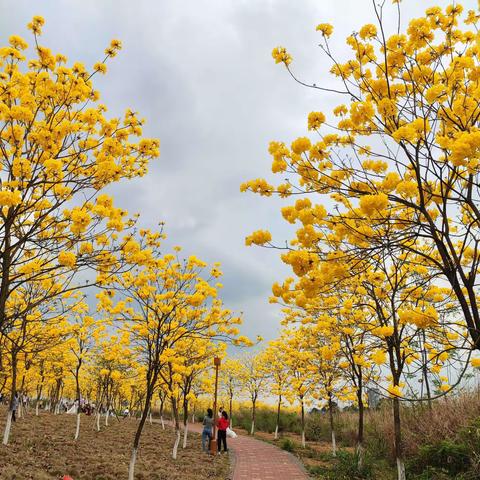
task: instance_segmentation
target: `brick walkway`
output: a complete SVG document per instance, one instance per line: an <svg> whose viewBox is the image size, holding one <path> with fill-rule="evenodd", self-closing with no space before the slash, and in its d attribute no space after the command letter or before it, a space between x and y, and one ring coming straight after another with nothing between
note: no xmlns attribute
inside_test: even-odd
<svg viewBox="0 0 480 480"><path fill-rule="evenodd" d="M235 460L233 480L306 480L308 477L303 468L294 456L268 443L249 437L240 434L236 439L228 439L229 446L234 452Z"/></svg>
<svg viewBox="0 0 480 480"><path fill-rule="evenodd" d="M300 463L294 456L270 444L245 435L238 435L236 439L227 438L228 447L233 451L234 461L234 468L232 480L308 480L308 477ZM202 429L201 424L189 424L189 430L200 433Z"/></svg>

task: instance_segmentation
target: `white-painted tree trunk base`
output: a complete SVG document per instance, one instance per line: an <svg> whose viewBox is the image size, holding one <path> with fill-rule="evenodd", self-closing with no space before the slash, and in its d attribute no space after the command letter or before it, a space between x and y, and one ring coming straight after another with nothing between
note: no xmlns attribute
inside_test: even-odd
<svg viewBox="0 0 480 480"><path fill-rule="evenodd" d="M80 413L77 409L76 429L74 440L78 440L80 431Z"/></svg>
<svg viewBox="0 0 480 480"><path fill-rule="evenodd" d="M336 446L335 431L332 431L331 437L332 439L332 453L333 457L336 457Z"/></svg>
<svg viewBox="0 0 480 480"><path fill-rule="evenodd" d="M192 424L195 424L195 414L192 414Z"/></svg>
<svg viewBox="0 0 480 480"><path fill-rule="evenodd" d="M180 441L181 435L180 430L177 430L176 433L176 437L175 442L173 448L172 454L172 458L175 460L177 457L178 448Z"/></svg>
<svg viewBox="0 0 480 480"><path fill-rule="evenodd" d="M100 411L98 411L96 417L96 427L97 431L100 431L100 418L101 416Z"/></svg>
<svg viewBox="0 0 480 480"><path fill-rule="evenodd" d="M304 448L306 447L305 432L306 431L302 431L301 439L302 447Z"/></svg>
<svg viewBox="0 0 480 480"><path fill-rule="evenodd" d="M397 480L406 480L406 475L405 466L403 460L399 458L396 459L397 467Z"/></svg>
<svg viewBox="0 0 480 480"><path fill-rule="evenodd" d="M35 410L35 415L38 416L39 416L39 402L37 402Z"/></svg>
<svg viewBox="0 0 480 480"><path fill-rule="evenodd" d="M255 423L253 420L251 424L251 429L250 434L253 435L255 430Z"/></svg>
<svg viewBox="0 0 480 480"><path fill-rule="evenodd" d="M165 431L165 426L163 418L163 416L161 416L160 419L163 431L164 429Z"/></svg>
<svg viewBox="0 0 480 480"><path fill-rule="evenodd" d="M105 426L109 427L109 415L110 411L108 408L105 416Z"/></svg>
<svg viewBox="0 0 480 480"><path fill-rule="evenodd" d="M361 469L363 467L364 453L364 449L362 444L357 444L356 449L357 459L357 463L358 469Z"/></svg>
<svg viewBox="0 0 480 480"><path fill-rule="evenodd" d="M3 445L8 445L11 428L13 411L9 410L7 416L6 427L5 425L3 440Z"/></svg>
<svg viewBox="0 0 480 480"><path fill-rule="evenodd" d="M128 480L134 480L134 473L136 461L137 451L137 449L133 448L132 451L129 467Z"/></svg>
<svg viewBox="0 0 480 480"><path fill-rule="evenodd" d="M151 426L153 422L152 419L152 414L150 411L149 416L149 422Z"/></svg>
<svg viewBox="0 0 480 480"><path fill-rule="evenodd" d="M278 438L278 424L277 424L275 429L274 438L276 441Z"/></svg>
<svg viewBox="0 0 480 480"><path fill-rule="evenodd" d="M185 449L187 446L188 427L188 422L184 427L183 445L183 449Z"/></svg>

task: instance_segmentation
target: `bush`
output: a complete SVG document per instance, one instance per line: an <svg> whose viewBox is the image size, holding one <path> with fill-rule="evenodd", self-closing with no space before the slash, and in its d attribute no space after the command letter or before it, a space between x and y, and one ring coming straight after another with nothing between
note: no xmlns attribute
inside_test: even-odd
<svg viewBox="0 0 480 480"><path fill-rule="evenodd" d="M330 441L331 437L328 416L324 414L320 413L313 413L308 415L306 421L306 426L305 430L306 440L311 441Z"/></svg>
<svg viewBox="0 0 480 480"><path fill-rule="evenodd" d="M427 469L420 474L412 476L412 480L451 480L452 477L443 469L439 470L439 469L427 467Z"/></svg>
<svg viewBox="0 0 480 480"><path fill-rule="evenodd" d="M256 413L255 430L271 433L275 431L277 417L276 410L263 407L258 407ZM294 412L281 412L279 432L286 431L299 434L301 433L301 424L298 415ZM251 410L248 408L240 408L239 410L233 413L233 425L244 429L249 432L251 427Z"/></svg>
<svg viewBox="0 0 480 480"><path fill-rule="evenodd" d="M374 477L372 473L372 465L368 458L369 457L364 458L364 465L360 470L357 466L358 459L357 455L343 450L339 450L336 457L332 460L332 464L330 468L319 466L309 468L310 473L318 475L325 480L369 480L374 478L378 479L378 477Z"/></svg>
<svg viewBox="0 0 480 480"><path fill-rule="evenodd" d="M281 449L282 449L289 452L293 452L295 449L295 444L292 440L288 438L283 438L285 439L282 439L279 445Z"/></svg>
<svg viewBox="0 0 480 480"><path fill-rule="evenodd" d="M330 442L331 440L330 423L328 411L324 413L320 412L311 413L307 415L305 428L306 440L311 441L321 441ZM335 414L334 420L335 424L335 432L337 442L345 446L355 446L357 433L356 416L356 412L343 412L340 414Z"/></svg>
<svg viewBox="0 0 480 480"><path fill-rule="evenodd" d="M467 471L470 466L470 457L469 448L465 445L461 443L456 443L450 440L443 440L435 444L425 445L420 447L417 455L408 463L409 470L415 473L421 473L425 471L427 476L429 468L437 469L452 475Z"/></svg>

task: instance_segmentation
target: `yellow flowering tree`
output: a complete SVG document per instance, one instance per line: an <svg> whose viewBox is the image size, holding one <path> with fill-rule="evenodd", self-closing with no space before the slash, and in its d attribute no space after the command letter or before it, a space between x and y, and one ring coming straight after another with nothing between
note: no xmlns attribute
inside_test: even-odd
<svg viewBox="0 0 480 480"><path fill-rule="evenodd" d="M243 391L248 395L251 403L251 422L250 435L253 435L255 431L255 423L257 402L260 394L264 393L267 383L267 373L262 356L264 352L260 352L255 355L253 354L245 354L240 360L241 364L241 368L239 372L239 377Z"/></svg>
<svg viewBox="0 0 480 480"><path fill-rule="evenodd" d="M241 382L239 376L241 369L241 363L239 359L235 358L228 358L222 363L222 367L220 371L220 378L219 380L221 387L227 396L229 405L229 415L230 425L233 429L233 399L240 394Z"/></svg>
<svg viewBox="0 0 480 480"><path fill-rule="evenodd" d="M44 303L36 304L37 298L44 296L45 288L49 288L50 284L44 281L43 285L27 283L24 284L11 294L6 304L6 311L9 317L9 329L0 334L3 354L8 354L10 366L2 365L5 377L10 379L9 386L10 393L9 404L3 439L3 444L8 445L11 426L15 394L23 395L24 391L25 376L28 370L34 371L40 355L44 359L48 351L57 344L63 341L67 325L65 316L70 310L68 303ZM19 383L18 368L22 356L23 372Z"/></svg>
<svg viewBox="0 0 480 480"><path fill-rule="evenodd" d="M285 347L286 338L279 338L281 339L271 341L264 351L263 356L264 367L267 373L269 383L271 387L271 393L277 397L277 408L276 423L274 435L274 440L278 439L278 433L280 426L280 416L282 404L284 399L288 393L289 377L287 366L288 353Z"/></svg>
<svg viewBox="0 0 480 480"><path fill-rule="evenodd" d="M337 240L355 236L360 244L381 249L386 246L365 225L357 226L355 220L358 214L369 219L369 226L389 228L392 233L389 248L420 255L425 265L449 283L462 311L473 348L479 348L480 334L477 288L479 233L479 171L478 130L476 113L478 92L477 67L479 52L477 25L480 17L474 9L464 12L461 4L428 8L423 16L411 20L406 29L389 33L383 21L383 5L373 4L375 23L364 26L346 39L353 55L344 63L335 57L330 39L334 27L321 23L317 28L321 35L320 47L332 64L330 72L338 81L338 87L327 88L317 84L307 85L321 92L336 93L345 100L336 106L331 114L312 112L308 115L308 128L318 137L313 141L306 137L297 138L288 146L282 142L272 142L269 150L273 157L272 170L288 180L275 187L262 180L249 181L241 187L267 196L276 193L282 196L298 193L328 195L338 203L336 214L348 226L337 233ZM292 69L292 58L283 47L272 51L275 62L284 64L292 76L299 81ZM330 221L325 208L314 213L317 221Z"/></svg>
<svg viewBox="0 0 480 480"><path fill-rule="evenodd" d="M94 75L106 72L105 61L115 56L122 44L114 39L106 50L104 59L89 70L79 62L69 65L66 58L39 43L44 19L36 16L28 26L33 33L36 56L28 60L25 54L28 45L20 36L10 36L8 46L0 48L0 153L1 165L0 198L0 334L13 335L21 323L35 317L42 308L63 302L70 293L87 286L103 284L111 273L121 269L117 254L121 248L116 241L117 233L134 224L126 218L126 212L114 206L112 199L100 191L112 182L144 175L149 160L158 156L158 140L142 139L142 123L132 111L128 110L124 118L108 119L105 115L106 107L98 102L100 97L93 84ZM94 270L98 277L86 274L78 282L75 274ZM29 292L28 301L18 300L19 291Z"/></svg>
<svg viewBox="0 0 480 480"><path fill-rule="evenodd" d="M284 330L280 338L284 349L283 354L283 358L285 362L284 367L287 375L286 380L288 385L287 390L287 396L291 398L292 404L297 402L300 406L301 432L301 439L302 447L305 448L305 406L307 398L311 395L317 381L316 373L316 369L312 368L312 357L315 353L311 347L310 340L306 327L301 326L295 330L291 329Z"/></svg>
<svg viewBox="0 0 480 480"><path fill-rule="evenodd" d="M176 356L176 346L188 340L218 340L242 342L243 338L235 339L241 319L232 315L231 311L225 308L218 296L218 279L222 274L217 264L208 270L206 263L193 256L182 260L178 255L179 247L174 254L163 255L160 250L161 233L141 230L138 237L130 236L124 240L123 252L126 263L133 268L116 276L110 288L98 294L98 309L123 322L125 328L130 332L134 355L138 363L146 369L143 381L145 393L141 418L134 439L128 479L133 480L136 457L142 432L160 376L165 372L170 372L163 379L169 389L170 397L177 402L182 378L181 374L186 368ZM180 436L178 418L176 414L177 440L172 454L175 458Z"/></svg>
<svg viewBox="0 0 480 480"><path fill-rule="evenodd" d="M105 426L108 426L108 422L111 410L115 410L115 398L118 398L117 408L121 407L122 393L121 395L122 384L126 384L134 374L134 364L133 366L131 347L128 332L118 332L107 337L99 340L98 348L94 352L94 357L92 358L91 375L96 386L96 425L97 431L100 431L100 418L103 410L105 410Z"/></svg>
<svg viewBox="0 0 480 480"><path fill-rule="evenodd" d="M92 316L88 315L88 305L82 302L76 305L73 314L69 331L69 337L67 341L67 347L70 351L72 360L69 366L75 383L75 401L76 427L74 439L78 440L80 432L81 412L82 402L84 398L82 395L81 382L82 375L85 369L94 353L104 329L102 322L95 320Z"/></svg>
<svg viewBox="0 0 480 480"><path fill-rule="evenodd" d="M261 179L248 181L240 188L266 196L304 194L295 204L284 208L281 213L288 222L302 224L283 258L300 278L301 294L286 294L302 305L325 285L325 275L332 286L337 281L369 271L372 278L362 277L368 305L375 318L369 328L367 320L364 327L374 347L373 354L380 364L385 351L391 374L388 392L393 398L394 410L398 408L398 398L406 393L401 391L400 378L410 363L423 378L429 398L429 374L439 375L441 368L459 348L480 348L480 317L478 309L479 179L478 123L476 118L477 68L479 49L476 26L480 17L474 9L464 13L461 5L428 8L422 17L411 20L404 33L399 22L398 31L389 34L383 20L383 5L372 4L377 24L367 24L346 39L353 56L345 62L336 60L330 40L334 28L326 23L318 25L322 50L332 62L331 72L338 80L338 87L327 88L317 84L307 85L321 92L334 93L344 97L344 102L336 106L331 114L310 112L306 126L317 138L299 137L288 145L283 142L271 142L269 151L273 158L271 170L287 180L276 187ZM284 64L291 75L301 83L292 70L292 56L279 46L271 52L276 62ZM268 232L252 234L247 243L272 245ZM397 451L398 478L403 480L405 476L401 452ZM458 306L464 318L459 321L450 318ZM455 300L450 308L437 307L449 297ZM441 392L452 388L439 376ZM442 291L441 282L449 282L450 292ZM401 449L401 439L396 437L396 447ZM365 265L365 260L374 257L373 263ZM437 286L428 282L438 278Z"/></svg>

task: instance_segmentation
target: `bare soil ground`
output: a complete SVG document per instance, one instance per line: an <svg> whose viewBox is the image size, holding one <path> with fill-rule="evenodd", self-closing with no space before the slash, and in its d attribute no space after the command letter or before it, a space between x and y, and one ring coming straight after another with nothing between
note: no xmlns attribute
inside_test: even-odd
<svg viewBox="0 0 480 480"><path fill-rule="evenodd" d="M138 422L133 419L110 419L110 427L102 426L102 431L98 432L94 429L94 417L83 416L79 441L73 441L75 429L75 415L55 415L41 412L39 418L32 412L13 424L9 446L0 445L0 480L61 480L65 474L76 480L122 480L127 478L128 468L133 438ZM224 455L213 457L202 452L200 436L194 433L189 433L188 446L185 450L179 447L177 460L172 459L171 452L174 441L174 433L168 426L164 431L159 424L150 425L147 421L142 437L136 467L135 480L224 480L229 478L229 463L228 456ZM6 411L2 406L0 410L0 433L4 430Z"/></svg>

